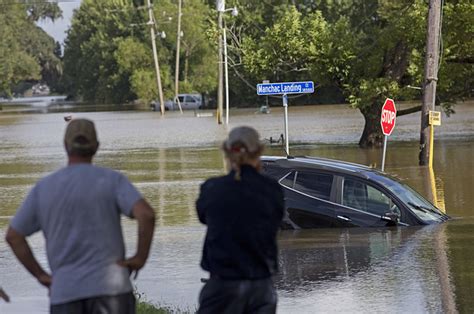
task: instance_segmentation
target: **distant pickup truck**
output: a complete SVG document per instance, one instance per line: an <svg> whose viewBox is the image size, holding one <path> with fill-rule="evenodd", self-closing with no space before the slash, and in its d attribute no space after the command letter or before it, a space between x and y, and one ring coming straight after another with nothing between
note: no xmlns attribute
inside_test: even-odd
<svg viewBox="0 0 474 314"><path fill-rule="evenodd" d="M178 94L178 97L176 97L172 100L167 100L164 104L165 110L179 110L178 100L183 110L195 110L203 108L203 100L201 94ZM160 111L160 101L151 101L150 108L154 111Z"/></svg>

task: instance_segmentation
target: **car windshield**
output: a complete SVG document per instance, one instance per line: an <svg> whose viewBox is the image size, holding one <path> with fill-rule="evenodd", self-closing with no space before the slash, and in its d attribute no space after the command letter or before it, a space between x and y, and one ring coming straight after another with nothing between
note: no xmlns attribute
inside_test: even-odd
<svg viewBox="0 0 474 314"><path fill-rule="evenodd" d="M378 181L381 183L391 191L402 201L409 206L413 213L421 219L428 222L433 221L438 222L443 221L445 216L441 211L422 196L417 192L410 187L391 178L383 176L378 176Z"/></svg>

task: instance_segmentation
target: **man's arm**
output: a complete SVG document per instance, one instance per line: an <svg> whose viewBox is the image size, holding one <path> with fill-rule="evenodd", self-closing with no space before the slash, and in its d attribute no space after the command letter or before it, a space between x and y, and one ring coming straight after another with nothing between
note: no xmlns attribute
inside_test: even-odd
<svg viewBox="0 0 474 314"><path fill-rule="evenodd" d="M138 241L136 254L130 258L119 262L119 265L129 268L130 272L135 271L137 273L144 265L148 257L153 237L155 221L155 216L153 208L143 199L141 199L133 206L132 213L133 217L138 221Z"/></svg>
<svg viewBox="0 0 474 314"><path fill-rule="evenodd" d="M16 231L11 227L9 227L5 239L12 249L15 255L18 259L31 274L43 285L49 288L51 284L52 280L50 275L44 271L35 258L32 252L30 247L27 242L25 236L24 236Z"/></svg>

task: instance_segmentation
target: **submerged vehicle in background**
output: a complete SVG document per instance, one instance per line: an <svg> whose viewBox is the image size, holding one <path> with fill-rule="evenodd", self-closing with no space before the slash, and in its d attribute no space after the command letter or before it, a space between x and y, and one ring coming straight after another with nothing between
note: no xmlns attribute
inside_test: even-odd
<svg viewBox="0 0 474 314"><path fill-rule="evenodd" d="M277 180L284 190L286 206L286 215L282 228L287 229L341 227L375 227L425 225L445 222L449 217L408 186L380 171L362 165L329 159L304 157L275 157L263 156L262 161L263 173Z"/></svg>
<svg viewBox="0 0 474 314"><path fill-rule="evenodd" d="M203 108L203 99L201 94L180 94L172 100L165 101L164 106L165 110L170 110L171 111L175 110L179 110L179 103L183 110L195 110ZM150 108L154 111L160 111L160 101L151 101Z"/></svg>

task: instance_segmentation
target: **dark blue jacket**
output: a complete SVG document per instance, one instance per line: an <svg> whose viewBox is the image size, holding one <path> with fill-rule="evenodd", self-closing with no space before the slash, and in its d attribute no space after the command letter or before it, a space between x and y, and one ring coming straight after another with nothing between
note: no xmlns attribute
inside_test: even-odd
<svg viewBox="0 0 474 314"><path fill-rule="evenodd" d="M226 279L257 279L266 278L278 271L278 254L276 238L279 227L284 214L284 198L282 189L276 181L259 173L253 167L243 165L241 171L241 180L236 180L234 170L225 176L210 179L202 184L200 195L196 204L199 220L208 227L203 250L201 265L203 269L209 271L212 276L216 276Z"/></svg>

